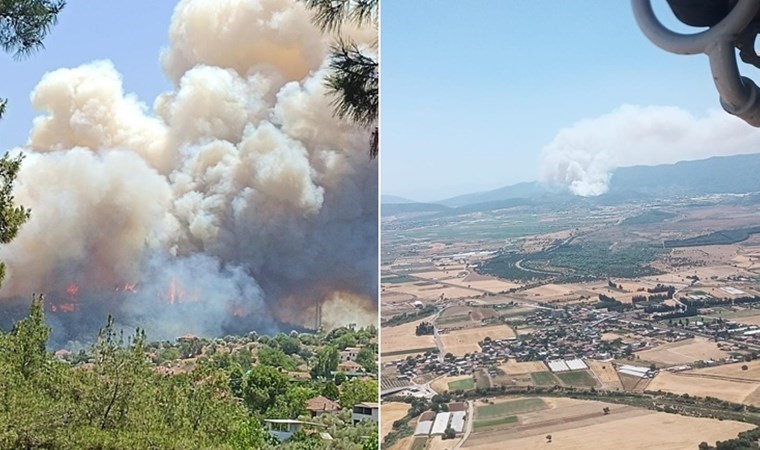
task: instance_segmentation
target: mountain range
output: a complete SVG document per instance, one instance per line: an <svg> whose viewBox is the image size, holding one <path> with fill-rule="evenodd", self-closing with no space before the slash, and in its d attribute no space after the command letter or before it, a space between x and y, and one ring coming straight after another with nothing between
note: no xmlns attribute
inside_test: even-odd
<svg viewBox="0 0 760 450"><path fill-rule="evenodd" d="M433 202L422 203L386 194L381 197L383 215L411 212L427 212L455 210L459 213L470 211L502 208L524 204L587 201L594 203L606 204L627 201L718 194L760 192L760 154L715 157L700 160L650 166L635 166L618 168L613 171L607 192L597 197L579 197L572 194L566 187L556 186L541 182L524 182L492 190L461 195Z"/></svg>

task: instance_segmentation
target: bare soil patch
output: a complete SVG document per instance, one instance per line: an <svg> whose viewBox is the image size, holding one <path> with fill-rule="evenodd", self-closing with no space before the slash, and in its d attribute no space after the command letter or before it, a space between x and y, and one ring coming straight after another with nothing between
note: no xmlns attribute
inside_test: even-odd
<svg viewBox="0 0 760 450"><path fill-rule="evenodd" d="M504 339L514 337L515 333L509 326L503 325L482 327L470 329L457 330L446 333L440 335L440 337L445 353L451 353L456 356L461 356L465 354L480 351L480 346L477 344L482 341L487 337L494 339ZM385 344L382 349L385 350Z"/></svg>
<svg viewBox="0 0 760 450"><path fill-rule="evenodd" d="M724 400L740 403L745 402L748 397L755 392L758 386L756 382L731 380L718 378L706 377L690 372L675 373L665 372L660 372L652 381L648 386L648 390L661 390L681 394L687 393L691 395L703 397L710 396Z"/></svg>
<svg viewBox="0 0 760 450"><path fill-rule="evenodd" d="M667 365L673 365L684 364L700 360L721 359L727 357L728 353L718 348L717 343L700 337L661 345L652 349L639 352L636 354L643 360L650 361Z"/></svg>
<svg viewBox="0 0 760 450"><path fill-rule="evenodd" d="M536 361L518 362L515 360L510 359L507 363L500 365L499 368L508 375L514 375L529 374L535 372L542 372L547 370L546 365L540 361Z"/></svg>
<svg viewBox="0 0 760 450"><path fill-rule="evenodd" d="M618 390L623 391L623 386L617 372L611 362L607 362L590 360L585 361L597 379L602 385L602 389L614 391Z"/></svg>
<svg viewBox="0 0 760 450"><path fill-rule="evenodd" d="M381 327L381 355L389 353L394 353L409 350L428 348L432 348L436 346L432 335L418 336L415 333L416 328L419 323L430 320L430 318L426 318L420 320L392 327ZM394 355L392 359L404 359L408 354Z"/></svg>
<svg viewBox="0 0 760 450"><path fill-rule="evenodd" d="M645 410L628 406L600 402L565 399L544 399L553 406L545 410L519 415L519 424L504 425L501 429L473 433L464 445L464 449L483 450L495 448L547 449L546 434L552 434L552 448L572 449L611 448L629 450L652 448L667 450L679 450L697 447L702 440L711 442L735 437L739 432L754 428L751 424L737 422L688 417ZM610 414L604 415L602 410L605 406L610 408Z"/></svg>
<svg viewBox="0 0 760 450"><path fill-rule="evenodd" d="M392 431L392 426L393 422L404 417L410 408L410 404L399 402L388 402L381 405L380 414L381 412L380 432L381 440Z"/></svg>

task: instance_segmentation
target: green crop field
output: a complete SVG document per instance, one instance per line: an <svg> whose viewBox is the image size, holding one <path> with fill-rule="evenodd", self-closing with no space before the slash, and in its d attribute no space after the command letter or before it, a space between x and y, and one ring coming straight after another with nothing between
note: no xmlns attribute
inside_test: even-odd
<svg viewBox="0 0 760 450"><path fill-rule="evenodd" d="M509 416L495 419L485 420L478 420L474 422L474 430L480 430L486 428L507 424L516 423L518 420L517 416Z"/></svg>
<svg viewBox="0 0 760 450"><path fill-rule="evenodd" d="M564 384L572 386L583 387L592 387L596 386L596 380L586 371L572 371L570 372L565 372L557 373L556 375Z"/></svg>
<svg viewBox="0 0 760 450"><path fill-rule="evenodd" d="M448 385L450 391L461 390L465 391L466 390L471 390L475 388L475 382L471 377L466 379L449 382Z"/></svg>
<svg viewBox="0 0 760 450"><path fill-rule="evenodd" d="M476 421L485 421L510 415L521 414L545 409L547 406L541 398L527 398L490 405L477 406L475 415Z"/></svg>
<svg viewBox="0 0 760 450"><path fill-rule="evenodd" d="M405 275L400 275L396 276L389 276L381 278L381 283L385 283L398 284L410 282L415 281L415 279Z"/></svg>
<svg viewBox="0 0 760 450"><path fill-rule="evenodd" d="M548 370L543 372L537 372L531 373L531 377L533 381L536 385L540 386L553 385L558 383L555 378Z"/></svg>

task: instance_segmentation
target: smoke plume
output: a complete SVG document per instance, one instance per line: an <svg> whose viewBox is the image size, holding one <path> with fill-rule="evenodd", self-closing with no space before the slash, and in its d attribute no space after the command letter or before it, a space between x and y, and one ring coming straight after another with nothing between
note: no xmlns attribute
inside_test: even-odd
<svg viewBox="0 0 760 450"><path fill-rule="evenodd" d="M547 181L566 186L576 195L593 196L605 193L613 170L617 167L674 163L680 161L706 158L712 156L754 153L760 149L760 131L748 125L741 120L722 111L712 111L703 117L696 117L684 110L674 107L624 105L609 113L593 119L586 119L560 131L543 150L543 177Z"/></svg>
<svg viewBox="0 0 760 450"><path fill-rule="evenodd" d="M145 327L152 338L172 338L185 333L212 335L253 329L266 332L297 327L314 328L318 303L324 303L323 324L375 323L377 299L377 162L368 159L368 132L333 116L332 99L324 86L330 40L311 24L310 14L297 0L183 0L176 6L169 30L170 44L161 54L162 67L175 88L157 97L151 108L123 90L121 76L109 61L98 61L78 67L60 69L45 75L30 96L33 104L43 114L35 120L25 147L11 151L25 154L15 193L18 202L32 209L32 217L12 243L0 249L0 260L7 262L9 275L0 293L7 305L34 292L46 293L54 332L64 339L82 339L111 312L120 324ZM354 40L370 49L376 30L348 30Z"/></svg>

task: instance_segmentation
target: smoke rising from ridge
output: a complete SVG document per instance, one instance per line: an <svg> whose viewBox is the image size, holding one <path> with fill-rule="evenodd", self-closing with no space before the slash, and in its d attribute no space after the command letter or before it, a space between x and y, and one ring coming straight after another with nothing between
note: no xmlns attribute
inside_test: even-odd
<svg viewBox="0 0 760 450"><path fill-rule="evenodd" d="M686 160L702 159L713 156L754 153L760 150L760 130L751 127L741 120L722 111L711 111L702 117L696 117L684 110L676 107L625 105L609 113L592 119L582 120L570 127L560 130L551 142L543 149L542 164L543 177L545 181L567 186L575 195L586 196L601 195L607 191L612 172L616 167L665 164Z"/></svg>
<svg viewBox="0 0 760 450"><path fill-rule="evenodd" d="M176 6L169 30L170 45L161 55L163 69L175 88L155 99L151 108L123 90L121 76L108 60L46 73L31 95L33 106L45 114L35 119L26 147L12 151L26 154L14 193L18 202L32 209L32 217L12 243L0 249L0 260L7 262L9 275L0 293L4 299L28 298L32 292L43 292L58 311L76 309L79 320L56 317L54 329L70 338L78 338L88 326L82 320L102 324L110 311L120 323L145 327L152 338L175 337L180 334L218 335L233 330L275 331L279 324L313 327L317 301L325 304L324 324L375 323L377 278L377 162L367 159L368 132L333 116L331 100L324 85L330 39L311 25L309 12L296 0L183 0ZM376 30L347 30L359 45L369 48L376 37Z"/></svg>

